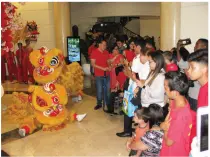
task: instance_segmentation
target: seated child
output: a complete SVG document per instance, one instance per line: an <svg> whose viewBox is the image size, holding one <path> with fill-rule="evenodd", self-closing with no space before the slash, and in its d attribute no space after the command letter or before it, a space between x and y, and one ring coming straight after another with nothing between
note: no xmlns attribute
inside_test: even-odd
<svg viewBox="0 0 210 157"><path fill-rule="evenodd" d="M160 149L161 151L162 142L164 134L161 128L160 127L160 123L162 122L163 118L163 108L157 104L150 104L149 107L147 107L143 108L142 115L142 119L144 122L145 123L149 125L149 130L138 140L137 138L137 141L133 141L130 145L128 145L131 150L138 150L138 152L136 153L140 154L141 157L158 157L159 155Z"/></svg>
<svg viewBox="0 0 210 157"><path fill-rule="evenodd" d="M190 106L185 96L187 94L189 87L188 79L186 75L184 73L178 72L169 72L165 74L165 79L164 83L165 91L169 99L170 99L169 112L165 120L161 125L161 127L164 131L164 135L162 147L160 154L160 156L189 156L191 140L191 129L193 125L195 125L193 121L192 111L191 112Z"/></svg>
<svg viewBox="0 0 210 157"><path fill-rule="evenodd" d="M173 62L173 54L169 51L165 51L164 50L163 55L165 61L166 67L165 65L165 70L166 72L173 71L178 71L178 66L174 63Z"/></svg>
<svg viewBox="0 0 210 157"><path fill-rule="evenodd" d="M147 131L149 130L149 126L148 121L146 124L145 121L143 119L144 116L143 113L144 108L139 109L135 110L134 117L133 119L136 124L138 124L138 126L137 126L135 131L135 135L127 141L127 147L129 150L129 147L132 142L136 142L140 140L140 139L146 132ZM140 150L131 150L129 154L129 156L132 156L137 155L135 156L140 156L141 152Z"/></svg>

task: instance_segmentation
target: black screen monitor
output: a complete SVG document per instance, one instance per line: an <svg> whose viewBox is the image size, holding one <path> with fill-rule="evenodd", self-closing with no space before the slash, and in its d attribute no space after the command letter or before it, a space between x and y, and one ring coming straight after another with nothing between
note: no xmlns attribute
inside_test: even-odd
<svg viewBox="0 0 210 157"><path fill-rule="evenodd" d="M67 37L67 59L68 63L77 62L81 65L81 59L80 44L80 37L75 37L69 36L71 37Z"/></svg>

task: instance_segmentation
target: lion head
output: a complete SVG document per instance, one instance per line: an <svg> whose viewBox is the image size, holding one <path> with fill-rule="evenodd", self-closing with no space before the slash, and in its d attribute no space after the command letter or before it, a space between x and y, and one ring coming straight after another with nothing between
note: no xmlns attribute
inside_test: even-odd
<svg viewBox="0 0 210 157"><path fill-rule="evenodd" d="M33 72L33 76L36 81L41 84L47 84L45 83L56 81L62 71L62 69L64 65L64 57L62 51L56 48L54 48L50 50L45 47L42 47L41 49L31 52L29 57L30 61L35 68Z"/></svg>

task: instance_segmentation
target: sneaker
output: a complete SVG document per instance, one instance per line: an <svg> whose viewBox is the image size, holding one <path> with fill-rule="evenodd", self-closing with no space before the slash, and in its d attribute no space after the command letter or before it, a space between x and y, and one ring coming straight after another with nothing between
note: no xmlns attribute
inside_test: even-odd
<svg viewBox="0 0 210 157"><path fill-rule="evenodd" d="M19 129L19 131L18 132L21 137L25 137L26 133L25 129Z"/></svg>
<svg viewBox="0 0 210 157"><path fill-rule="evenodd" d="M103 107L100 105L96 105L94 108L94 110L98 110L99 109Z"/></svg>
<svg viewBox="0 0 210 157"><path fill-rule="evenodd" d="M83 120L86 116L88 114L80 114L82 115L77 115L76 118L78 122L79 120L79 122Z"/></svg>

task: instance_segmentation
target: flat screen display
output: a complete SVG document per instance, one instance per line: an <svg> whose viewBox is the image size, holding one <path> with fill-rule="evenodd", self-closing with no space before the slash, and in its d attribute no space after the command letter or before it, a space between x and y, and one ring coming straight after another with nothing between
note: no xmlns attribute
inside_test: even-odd
<svg viewBox="0 0 210 157"><path fill-rule="evenodd" d="M201 133L200 146L200 150L201 152L204 151L208 150L208 114L204 114L206 115L202 115L201 118Z"/></svg>
<svg viewBox="0 0 210 157"><path fill-rule="evenodd" d="M68 55L67 53L68 57L68 61L71 63L72 62L80 62L81 60L80 45L80 38L78 37L67 37L67 47Z"/></svg>

